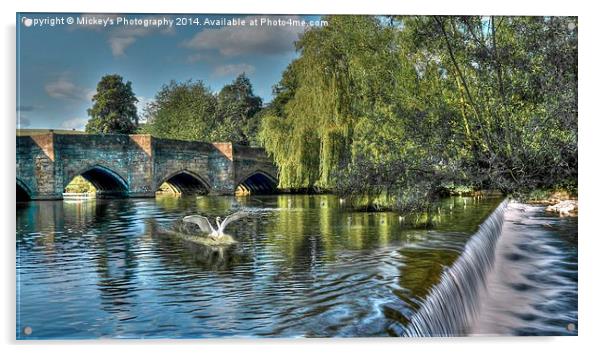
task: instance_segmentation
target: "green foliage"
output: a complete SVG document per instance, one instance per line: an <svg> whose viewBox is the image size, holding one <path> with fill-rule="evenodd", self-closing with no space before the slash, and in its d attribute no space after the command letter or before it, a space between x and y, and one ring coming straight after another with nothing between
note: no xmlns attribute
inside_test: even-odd
<svg viewBox="0 0 602 353"><path fill-rule="evenodd" d="M158 137L185 140L211 140L213 133L218 125L214 119L217 105L216 99L208 87L201 81L194 82L190 81L180 83L173 81L163 86L155 96L154 100L144 109L147 122L144 127L144 131Z"/></svg>
<svg viewBox="0 0 602 353"><path fill-rule="evenodd" d="M180 83L173 81L162 87L155 97L154 101L147 106L145 111L147 122L140 131L159 137L185 140L208 141L225 141L248 145L254 143L259 125L259 112L262 106L262 101L260 97L254 95L251 83L245 74L241 74L231 84L224 86L218 94L214 95L206 85L201 81L194 82L190 81Z"/></svg>
<svg viewBox="0 0 602 353"><path fill-rule="evenodd" d="M301 56L291 64L274 90L276 96L273 107L273 115L264 119L260 136L261 142L277 161L280 171L280 186L286 188L331 188L334 174L341 164L345 164L351 159L353 130L356 121L364 116L366 106L373 105L378 98L381 85L375 80L387 61L387 49L382 46L390 32L383 31L376 18L362 16L340 17L328 17L329 27L308 30L296 45Z"/></svg>
<svg viewBox="0 0 602 353"><path fill-rule="evenodd" d="M127 134L134 133L138 124L138 118L136 104L138 100L132 90L131 82L124 83L122 77L116 74L103 76L97 86L96 93L92 98L93 106L87 111L90 118L86 125L86 132L91 133L120 133Z"/></svg>
<svg viewBox="0 0 602 353"><path fill-rule="evenodd" d="M224 86L217 96L217 107L215 119L219 124L216 131L216 135L219 141L230 141L246 145L255 142L255 137L259 128L259 122L256 115L262 108L262 99L254 95L251 83L244 73L236 78L231 84Z"/></svg>
<svg viewBox="0 0 602 353"><path fill-rule="evenodd" d="M261 143L274 158L279 167L281 188L314 188L327 189L359 199L369 194L382 199L383 194L399 207L423 208L448 185L462 185L470 189L490 188L512 193L559 186L576 189L577 174L577 20L569 17L475 17L406 16L388 18L364 16L332 16L327 18L330 26L308 30L297 43L299 57L291 63L274 89L275 98L264 114L259 135Z"/></svg>
<svg viewBox="0 0 602 353"><path fill-rule="evenodd" d="M438 50L441 64L457 82L457 88L447 87L451 99L445 102L453 109L460 112L464 118L465 132L456 136L467 142L467 157L464 161L477 177L476 182L481 186L499 189L505 192L527 190L537 187L550 187L560 183L576 183L577 171L577 61L577 42L576 19L567 17L431 17L415 19L411 27L414 33L428 34L415 45L421 50Z"/></svg>
<svg viewBox="0 0 602 353"><path fill-rule="evenodd" d="M89 181L82 177L83 176L78 175L66 186L64 191L67 193L96 193L96 188Z"/></svg>

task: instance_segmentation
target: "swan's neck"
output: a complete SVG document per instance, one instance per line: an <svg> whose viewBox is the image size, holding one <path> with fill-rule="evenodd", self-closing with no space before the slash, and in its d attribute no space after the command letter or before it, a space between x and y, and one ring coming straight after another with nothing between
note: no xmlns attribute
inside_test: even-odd
<svg viewBox="0 0 602 353"><path fill-rule="evenodd" d="M221 227L221 224L219 218L216 218L216 226L217 224L216 232L220 232L219 231Z"/></svg>

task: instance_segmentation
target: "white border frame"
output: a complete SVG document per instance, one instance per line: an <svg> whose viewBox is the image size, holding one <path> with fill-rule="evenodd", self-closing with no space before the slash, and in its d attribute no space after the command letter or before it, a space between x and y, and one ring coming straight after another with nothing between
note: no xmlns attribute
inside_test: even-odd
<svg viewBox="0 0 602 353"><path fill-rule="evenodd" d="M389 2L382 0L369 0L365 2L311 0L298 1L258 0L253 1L221 0L206 2L188 0L151 3L147 0L110 0L79 2L71 0L23 0L19 2L2 2L0 15L2 19L2 105L2 149L0 165L10 168L10 173L1 173L6 193L1 212L3 231L2 243L1 304L0 335L5 352L26 352L43 350L47 352L103 352L107 350L143 350L148 353L169 351L178 352L203 350L267 352L305 352L309 350L326 350L340 352L363 352L367 351L416 352L434 351L457 352L496 352L538 350L567 353L598 350L602 314L598 303L601 291L600 279L602 235L594 213L599 210L600 196L599 185L601 137L599 104L602 80L600 72L601 17L595 10L594 1L568 1L550 0L544 1L506 0L494 2L470 0L437 1L429 0L400 0ZM321 14L393 14L552 15L579 16L579 180L580 189L579 250L579 336L554 338L523 337L431 339L300 339L255 339L151 340L27 341L15 341L15 213L14 200L16 107L15 94L15 24L16 12L69 12L226 13Z"/></svg>

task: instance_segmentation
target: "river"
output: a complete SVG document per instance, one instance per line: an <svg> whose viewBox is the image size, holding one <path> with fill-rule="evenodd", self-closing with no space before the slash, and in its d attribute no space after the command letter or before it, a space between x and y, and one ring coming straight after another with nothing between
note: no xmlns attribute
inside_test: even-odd
<svg viewBox="0 0 602 353"><path fill-rule="evenodd" d="M163 196L152 199L78 199L17 203L17 339L30 339L268 337L342 337L402 335L446 270L460 257L469 239L500 203L498 198L453 197L445 200L434 214L432 227L414 229L414 219L405 219L394 213L349 212L343 208L339 199L328 195L280 195L276 196L183 198ZM509 314L494 290L479 296L479 305L484 306L469 334L576 334L576 330L566 330L567 324L576 325L576 246L577 218L546 218L542 208L529 210L529 216L544 218L539 224L525 223L523 231L537 229L538 238L554 251L544 251L534 261L542 262L562 280L560 292L567 298L547 306L545 319L535 312L518 319L525 311ZM194 213L222 216L238 206L252 210L252 216L229 226L228 231L239 243L223 249L206 247L163 232L175 219ZM542 299L541 284L530 283L509 289L525 294L533 290ZM488 281L503 294L509 293L502 280L488 275ZM499 244L528 247L530 243L502 237ZM520 264L522 253L503 252L504 260ZM497 316L513 318L503 321L509 325L495 325ZM535 269L524 263L519 270L527 274ZM504 272L494 265L491 274ZM538 325L528 327L529 318ZM520 228L521 221L512 224Z"/></svg>

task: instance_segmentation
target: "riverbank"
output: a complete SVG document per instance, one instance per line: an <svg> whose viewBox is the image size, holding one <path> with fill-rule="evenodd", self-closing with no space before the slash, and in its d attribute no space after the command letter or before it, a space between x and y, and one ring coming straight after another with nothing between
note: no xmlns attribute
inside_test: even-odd
<svg viewBox="0 0 602 353"><path fill-rule="evenodd" d="M562 201L573 200L577 201L578 197L578 193L562 189L540 189L529 192L526 196L518 197L525 202L530 204L545 205L553 205L562 202Z"/></svg>
<svg viewBox="0 0 602 353"><path fill-rule="evenodd" d="M399 196L383 194L379 195L353 195L349 196L339 195L342 204L355 211L376 212L398 212L407 214L418 213L428 213L438 208L438 202L447 197L479 198L490 197L510 197L520 202L528 204L549 206L549 212L568 213L576 213L578 208L578 194L564 189L538 189L528 192L520 192L508 194L498 190L480 189L467 186L452 186L441 187L434 193L397 197Z"/></svg>
<svg viewBox="0 0 602 353"><path fill-rule="evenodd" d="M528 204L542 206L546 206L545 212L557 214L562 217L567 216L578 216L578 195L575 193L571 193L566 190L537 190L532 192L524 202Z"/></svg>

